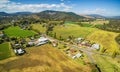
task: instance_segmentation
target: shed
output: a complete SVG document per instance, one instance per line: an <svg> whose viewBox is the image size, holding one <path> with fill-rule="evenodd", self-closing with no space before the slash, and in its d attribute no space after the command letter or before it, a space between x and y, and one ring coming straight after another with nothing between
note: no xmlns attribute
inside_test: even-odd
<svg viewBox="0 0 120 72"><path fill-rule="evenodd" d="M100 45L98 44L94 44L93 43L92 48L96 49L100 49Z"/></svg>

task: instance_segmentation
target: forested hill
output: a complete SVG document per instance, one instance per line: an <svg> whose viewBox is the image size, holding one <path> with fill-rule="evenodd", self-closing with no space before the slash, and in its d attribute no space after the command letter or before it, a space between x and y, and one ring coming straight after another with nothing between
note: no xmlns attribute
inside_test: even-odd
<svg viewBox="0 0 120 72"><path fill-rule="evenodd" d="M72 12L66 12L58 11L46 10L47 11L42 11L42 12L35 14L41 18L45 19L56 20L63 20L74 21L78 21L83 18L85 18L85 17L78 15Z"/></svg>

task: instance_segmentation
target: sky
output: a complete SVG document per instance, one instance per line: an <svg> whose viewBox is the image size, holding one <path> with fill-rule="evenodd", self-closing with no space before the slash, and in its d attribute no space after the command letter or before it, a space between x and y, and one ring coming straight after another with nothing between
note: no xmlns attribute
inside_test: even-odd
<svg viewBox="0 0 120 72"><path fill-rule="evenodd" d="M40 12L46 10L55 10L59 11L74 12L78 14L98 14L106 16L117 16L119 15L120 17L120 0L0 0L0 12L5 12L9 13L18 12Z"/></svg>

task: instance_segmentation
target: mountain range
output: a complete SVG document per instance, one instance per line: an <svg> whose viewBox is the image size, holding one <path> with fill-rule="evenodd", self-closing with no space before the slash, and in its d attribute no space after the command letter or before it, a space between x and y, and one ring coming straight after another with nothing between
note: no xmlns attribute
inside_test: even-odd
<svg viewBox="0 0 120 72"><path fill-rule="evenodd" d="M104 16L97 14L90 14L86 15L88 14L84 15L79 15L73 12L69 12L57 11L50 10L46 10L38 13L26 12L18 12L12 13L0 12L0 17L7 16L23 16L21 15L26 16L24 15L28 16L35 15L40 18L54 20L64 20L77 21L84 18L108 18L112 19L110 18L115 19L120 19L120 16Z"/></svg>

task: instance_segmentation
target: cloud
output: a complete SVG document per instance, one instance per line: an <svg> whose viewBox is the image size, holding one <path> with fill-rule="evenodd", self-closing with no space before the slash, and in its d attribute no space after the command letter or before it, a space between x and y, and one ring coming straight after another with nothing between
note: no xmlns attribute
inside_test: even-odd
<svg viewBox="0 0 120 72"><path fill-rule="evenodd" d="M12 12L25 11L35 12L39 12L46 9L50 9L57 10L55 9L60 10L67 11L71 9L72 7L67 5L63 3L57 4L24 4L13 2L9 0L0 0L0 11Z"/></svg>
<svg viewBox="0 0 120 72"><path fill-rule="evenodd" d="M95 8L97 9L92 9L84 10L83 13L86 14L106 14L107 10L106 12L106 9L100 8Z"/></svg>

